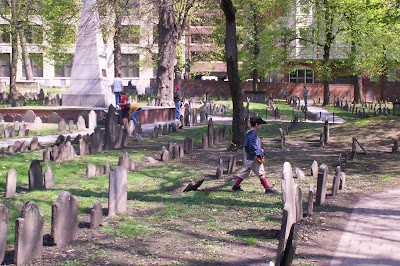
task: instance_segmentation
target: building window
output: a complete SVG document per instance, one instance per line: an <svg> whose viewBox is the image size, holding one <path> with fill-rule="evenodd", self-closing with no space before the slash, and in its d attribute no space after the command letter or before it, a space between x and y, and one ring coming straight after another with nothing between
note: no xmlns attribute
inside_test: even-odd
<svg viewBox="0 0 400 266"><path fill-rule="evenodd" d="M43 27L39 25L29 25L24 31L24 35L27 43L32 44L42 44L43 42Z"/></svg>
<svg viewBox="0 0 400 266"><path fill-rule="evenodd" d="M43 54L34 53L30 53L29 56L33 74L33 77L43 77ZM26 77L25 65L23 61L22 70L22 76L25 77Z"/></svg>
<svg viewBox="0 0 400 266"><path fill-rule="evenodd" d="M290 73L290 80L288 80L292 83L313 83L313 78L314 74L313 70L309 69L297 69Z"/></svg>
<svg viewBox="0 0 400 266"><path fill-rule="evenodd" d="M125 77L139 77L139 63L138 65L139 58L139 54L122 54L121 59L121 68L122 76Z"/></svg>
<svg viewBox="0 0 400 266"><path fill-rule="evenodd" d="M10 54L8 53L0 53L0 76L3 77L10 77Z"/></svg>
<svg viewBox="0 0 400 266"><path fill-rule="evenodd" d="M5 24L1 25L0 26L0 43L9 43L11 42L10 35L10 29L9 25L3 25Z"/></svg>
<svg viewBox="0 0 400 266"><path fill-rule="evenodd" d="M54 66L54 73L55 77L71 77L71 73L74 56L73 54L61 54L63 55L59 55L57 60L55 61Z"/></svg>
<svg viewBox="0 0 400 266"><path fill-rule="evenodd" d="M135 44L139 44L140 40L140 26L138 25L123 25L121 31L121 41L122 43Z"/></svg>

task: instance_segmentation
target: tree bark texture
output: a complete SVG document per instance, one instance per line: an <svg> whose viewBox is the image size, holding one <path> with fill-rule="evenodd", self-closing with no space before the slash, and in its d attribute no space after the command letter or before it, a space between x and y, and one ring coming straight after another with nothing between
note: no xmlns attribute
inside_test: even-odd
<svg viewBox="0 0 400 266"><path fill-rule="evenodd" d="M324 94L324 99L323 104L324 106L329 105L330 92L329 91L329 82L330 76L329 72L330 66L329 67L330 59L330 50L334 39L333 28L333 19L330 13L330 9L328 1L324 1L325 13L324 19L325 25L325 37L323 49L323 72Z"/></svg>
<svg viewBox="0 0 400 266"><path fill-rule="evenodd" d="M225 41L226 57L228 80L230 90L232 98L233 105L232 138L232 143L239 147L243 147L244 139L244 117L243 98L243 94L242 90L240 86L240 82L238 68L238 54L236 34L236 10L233 5L231 0L221 0L221 7L224 12L226 19L226 36Z"/></svg>
<svg viewBox="0 0 400 266"><path fill-rule="evenodd" d="M26 80L33 80L33 73L31 63L29 56L29 51L27 50L26 41L23 30L20 28L18 32L19 32L19 39L21 48L22 58L24 62L24 66L26 75Z"/></svg>
<svg viewBox="0 0 400 266"><path fill-rule="evenodd" d="M362 77L360 76L353 76L353 80L354 94L354 102L357 103L361 103L362 99Z"/></svg>
<svg viewBox="0 0 400 266"><path fill-rule="evenodd" d="M113 37L114 51L114 75L117 76L119 72L120 74L121 72L121 44L121 39L122 21L122 17L120 9L117 3L114 5L115 11L115 22L114 26L115 30L115 33Z"/></svg>
<svg viewBox="0 0 400 266"><path fill-rule="evenodd" d="M18 25L17 16L15 8L15 0L11 0L11 6L13 7L12 12L12 16L11 33L11 44L12 50L11 54L10 71L10 88L9 99L15 99L17 96L16 82L17 68L19 52L18 49L18 38L17 31Z"/></svg>

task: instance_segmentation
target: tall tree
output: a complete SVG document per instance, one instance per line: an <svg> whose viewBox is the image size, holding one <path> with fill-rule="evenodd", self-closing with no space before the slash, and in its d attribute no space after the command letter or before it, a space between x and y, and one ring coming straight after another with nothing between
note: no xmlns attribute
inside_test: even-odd
<svg viewBox="0 0 400 266"><path fill-rule="evenodd" d="M225 42L227 70L229 86L232 98L233 106L233 111L232 132L233 130L232 143L239 147L243 147L244 141L244 132L245 128L244 121L243 94L240 86L240 82L238 66L238 50L237 46L236 23L236 15L237 11L233 4L231 0L221 0L221 7L225 15L226 21L226 33Z"/></svg>

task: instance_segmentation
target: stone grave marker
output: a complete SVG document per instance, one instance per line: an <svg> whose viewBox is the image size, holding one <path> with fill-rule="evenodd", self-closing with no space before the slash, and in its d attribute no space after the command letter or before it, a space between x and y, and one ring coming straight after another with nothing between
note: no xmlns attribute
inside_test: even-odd
<svg viewBox="0 0 400 266"><path fill-rule="evenodd" d="M51 235L54 241L57 246L62 246L77 240L78 236L78 201L76 197L69 192L63 191L59 196L56 202L52 204L52 222Z"/></svg>
<svg viewBox="0 0 400 266"><path fill-rule="evenodd" d="M295 170L295 174L297 179L304 178L305 178L305 176L303 172L300 168L296 167Z"/></svg>
<svg viewBox="0 0 400 266"><path fill-rule="evenodd" d="M208 122L208 132L207 130L208 138L208 146L211 147L213 146L214 142L214 135L213 122L211 117Z"/></svg>
<svg viewBox="0 0 400 266"><path fill-rule="evenodd" d="M283 166L282 181L282 196L283 206L289 205L290 207L290 212L288 213L287 222L287 226L285 230L286 232L285 239L285 243L289 233L292 224L296 222L297 213L296 206L296 194L294 181L293 176L292 168L289 162L285 162Z"/></svg>
<svg viewBox="0 0 400 266"><path fill-rule="evenodd" d="M223 161L220 157L219 162L219 163L217 167L216 173L216 177L217 179L221 179L223 175Z"/></svg>
<svg viewBox="0 0 400 266"><path fill-rule="evenodd" d="M311 176L313 176L313 178L318 178L318 165L317 161L314 160L311 166Z"/></svg>
<svg viewBox="0 0 400 266"><path fill-rule="evenodd" d="M137 134L142 134L142 132L141 121L137 121L137 124L135 130Z"/></svg>
<svg viewBox="0 0 400 266"><path fill-rule="evenodd" d="M396 140L395 139L394 144L392 148L392 153L397 153L398 151L398 141Z"/></svg>
<svg viewBox="0 0 400 266"><path fill-rule="evenodd" d="M40 118L42 123L49 123L48 120L48 116L44 115L40 117L38 117L36 118Z"/></svg>
<svg viewBox="0 0 400 266"><path fill-rule="evenodd" d="M303 209L302 198L302 194L301 189L299 185L295 184L295 192L296 210L296 222L298 222L302 220L303 218Z"/></svg>
<svg viewBox="0 0 400 266"><path fill-rule="evenodd" d="M86 125L85 120L82 116L79 116L77 122L77 128L80 132L81 131L86 129Z"/></svg>
<svg viewBox="0 0 400 266"><path fill-rule="evenodd" d="M126 171L130 171L135 170L135 166L133 161L130 157L129 159L129 154L125 151L121 157L119 157L118 166L119 166L123 167Z"/></svg>
<svg viewBox="0 0 400 266"><path fill-rule="evenodd" d="M315 190L313 185L310 185L308 197L307 216L312 216L313 214L314 198Z"/></svg>
<svg viewBox="0 0 400 266"><path fill-rule="evenodd" d="M133 136L135 131L135 127L133 121L134 120L129 120L128 125L128 136L131 137Z"/></svg>
<svg viewBox="0 0 400 266"><path fill-rule="evenodd" d="M25 265L30 261L40 256L42 252L43 246L43 215L39 211L37 204L33 201L29 201L23 204L21 213L21 217L16 219L15 233L14 256L14 263L17 265Z"/></svg>
<svg viewBox="0 0 400 266"><path fill-rule="evenodd" d="M9 212L8 210L4 204L0 204L0 263L1 265L4 259L5 253L7 246L7 236L8 230L9 216Z"/></svg>
<svg viewBox="0 0 400 266"><path fill-rule="evenodd" d="M328 171L328 167L326 164L322 164L319 169L317 185L316 202L317 205L322 205L325 203L326 193L326 186Z"/></svg>
<svg viewBox="0 0 400 266"><path fill-rule="evenodd" d="M121 166L117 166L110 172L109 177L109 188L108 211L108 216L113 216L113 215L122 213L126 211L127 199L127 171Z"/></svg>
<svg viewBox="0 0 400 266"><path fill-rule="evenodd" d="M58 131L61 132L66 132L67 130L67 125L65 119L61 119L59 123L58 124Z"/></svg>
<svg viewBox="0 0 400 266"><path fill-rule="evenodd" d="M26 124L24 123L22 124L21 124L19 128L18 135L19 137L23 137L25 134L26 128Z"/></svg>
<svg viewBox="0 0 400 266"><path fill-rule="evenodd" d="M103 210L101 204L98 200L96 200L93 205L91 212L90 229L98 229L102 222L103 218Z"/></svg>
<svg viewBox="0 0 400 266"><path fill-rule="evenodd" d="M93 132L92 135L92 141L90 145L90 153L101 153L103 150L104 134L104 130L96 126L94 134Z"/></svg>
<svg viewBox="0 0 400 266"><path fill-rule="evenodd" d="M61 117L55 112L53 112L48 116L47 121L47 123L59 123L61 121Z"/></svg>
<svg viewBox="0 0 400 266"><path fill-rule="evenodd" d="M7 171L6 184L5 197L7 198L14 197L16 194L17 175L17 171L15 169L11 169Z"/></svg>
<svg viewBox="0 0 400 266"><path fill-rule="evenodd" d="M54 173L53 169L50 166L46 166L44 176L44 186L46 189L50 189L54 187Z"/></svg>
<svg viewBox="0 0 400 266"><path fill-rule="evenodd" d="M172 153L172 159L176 159L179 158L179 145L175 143L173 144Z"/></svg>
<svg viewBox="0 0 400 266"><path fill-rule="evenodd" d="M16 116L15 114L14 121L18 122L22 122L23 120L23 116L19 114L17 114Z"/></svg>
<svg viewBox="0 0 400 266"><path fill-rule="evenodd" d="M35 113L31 110L27 110L24 115L23 117L23 121L29 123L34 123L36 117Z"/></svg>
<svg viewBox="0 0 400 266"><path fill-rule="evenodd" d="M15 132L14 125L8 124L7 126L6 124L5 133L5 138L15 137Z"/></svg>
<svg viewBox="0 0 400 266"><path fill-rule="evenodd" d="M87 138L85 137L84 137L80 139L79 144L79 152L80 156L90 155L89 154L89 143Z"/></svg>
<svg viewBox="0 0 400 266"><path fill-rule="evenodd" d="M39 160L33 160L31 163L30 168L28 172L29 182L29 190L39 190L43 189L43 172L41 164Z"/></svg>
<svg viewBox="0 0 400 266"><path fill-rule="evenodd" d="M11 155L15 154L15 150L14 145L9 145L8 148L8 154Z"/></svg>
<svg viewBox="0 0 400 266"><path fill-rule="evenodd" d="M340 166L336 166L335 173L333 181L332 190L332 195L335 196L339 193L340 182L341 174L341 170Z"/></svg>
<svg viewBox="0 0 400 266"><path fill-rule="evenodd" d="M179 146L179 158L184 158L184 149L183 145L179 145L181 144L177 145Z"/></svg>
<svg viewBox="0 0 400 266"><path fill-rule="evenodd" d="M121 146L123 132L122 128L118 123L118 119L115 113L116 111L115 107L112 105L110 105L108 111L106 120L105 133L105 148L106 150L119 149Z"/></svg>
<svg viewBox="0 0 400 266"><path fill-rule="evenodd" d="M95 172L95 176L100 176L105 174L105 171L104 166L96 166Z"/></svg>
<svg viewBox="0 0 400 266"><path fill-rule="evenodd" d="M68 130L69 132L73 132L74 130L74 122L71 118L68 122Z"/></svg>
<svg viewBox="0 0 400 266"><path fill-rule="evenodd" d="M345 188L346 177L344 172L340 172L340 182L339 189L342 190Z"/></svg>
<svg viewBox="0 0 400 266"><path fill-rule="evenodd" d="M285 143L285 131L281 128L279 128L281 139L281 147L283 150Z"/></svg>
<svg viewBox="0 0 400 266"><path fill-rule="evenodd" d="M86 169L86 177L95 177L96 175L96 166L92 164L87 164Z"/></svg>
<svg viewBox="0 0 400 266"><path fill-rule="evenodd" d="M6 122L14 122L14 116L9 114L6 114L3 119L5 123Z"/></svg>
<svg viewBox="0 0 400 266"><path fill-rule="evenodd" d="M88 127L89 129L93 129L97 127L97 115L95 111L93 110L91 110L88 115Z"/></svg>
<svg viewBox="0 0 400 266"><path fill-rule="evenodd" d="M61 144L65 144L65 136L63 135L59 135L56 140L54 144L58 146L63 145Z"/></svg>
<svg viewBox="0 0 400 266"><path fill-rule="evenodd" d="M186 187L183 191L183 192L196 191L197 191L197 189L201 186L204 181L204 178L200 178L195 181L191 181Z"/></svg>
<svg viewBox="0 0 400 266"><path fill-rule="evenodd" d="M299 234L299 225L296 223L294 223L291 228L290 231L289 237L288 237L285 249L280 265L284 266L288 266L292 265L292 262L296 251L298 238Z"/></svg>
<svg viewBox="0 0 400 266"><path fill-rule="evenodd" d="M165 162L169 162L170 156L169 152L166 148L165 146L162 147L161 156L161 161Z"/></svg>
<svg viewBox="0 0 400 266"><path fill-rule="evenodd" d="M104 167L104 172L105 174L109 174L110 172L110 168L109 163L110 162L106 161Z"/></svg>
<svg viewBox="0 0 400 266"><path fill-rule="evenodd" d="M192 138L188 137L187 136L184 140L184 153L187 154L192 154L194 150L194 140Z"/></svg>
<svg viewBox="0 0 400 266"><path fill-rule="evenodd" d="M235 170L236 166L236 157L235 155L231 155L228 163L227 174L233 174Z"/></svg>
<svg viewBox="0 0 400 266"><path fill-rule="evenodd" d="M20 152L22 144L22 142L20 141L15 141L13 145L14 149L14 152Z"/></svg>
<svg viewBox="0 0 400 266"><path fill-rule="evenodd" d="M284 206L283 210L283 214L279 236L278 238L279 240L275 265L281 265L281 263L284 253L286 242L288 238L290 233L289 231L294 223L291 219L289 222L289 218L290 212L293 212L289 203L285 203ZM288 224L291 223L290 225Z"/></svg>
<svg viewBox="0 0 400 266"><path fill-rule="evenodd" d="M208 138L207 134L203 133L202 138L202 149L208 149Z"/></svg>
<svg viewBox="0 0 400 266"><path fill-rule="evenodd" d="M30 144L29 150L33 151L38 150L39 146L39 144L38 137L33 137Z"/></svg>
<svg viewBox="0 0 400 266"><path fill-rule="evenodd" d="M49 162L51 161L51 157L50 156L52 148L48 146L46 146L43 152L43 162Z"/></svg>

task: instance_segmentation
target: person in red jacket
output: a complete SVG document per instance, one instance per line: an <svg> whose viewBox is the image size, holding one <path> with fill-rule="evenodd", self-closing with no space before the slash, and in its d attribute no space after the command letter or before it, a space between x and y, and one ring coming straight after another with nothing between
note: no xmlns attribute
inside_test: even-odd
<svg viewBox="0 0 400 266"><path fill-rule="evenodd" d="M121 108L122 119L122 123L125 128L127 128L128 120L128 113L129 109L127 108L127 104L128 100L124 91L119 92L119 93L121 96L121 100L119 104L119 105Z"/></svg>

